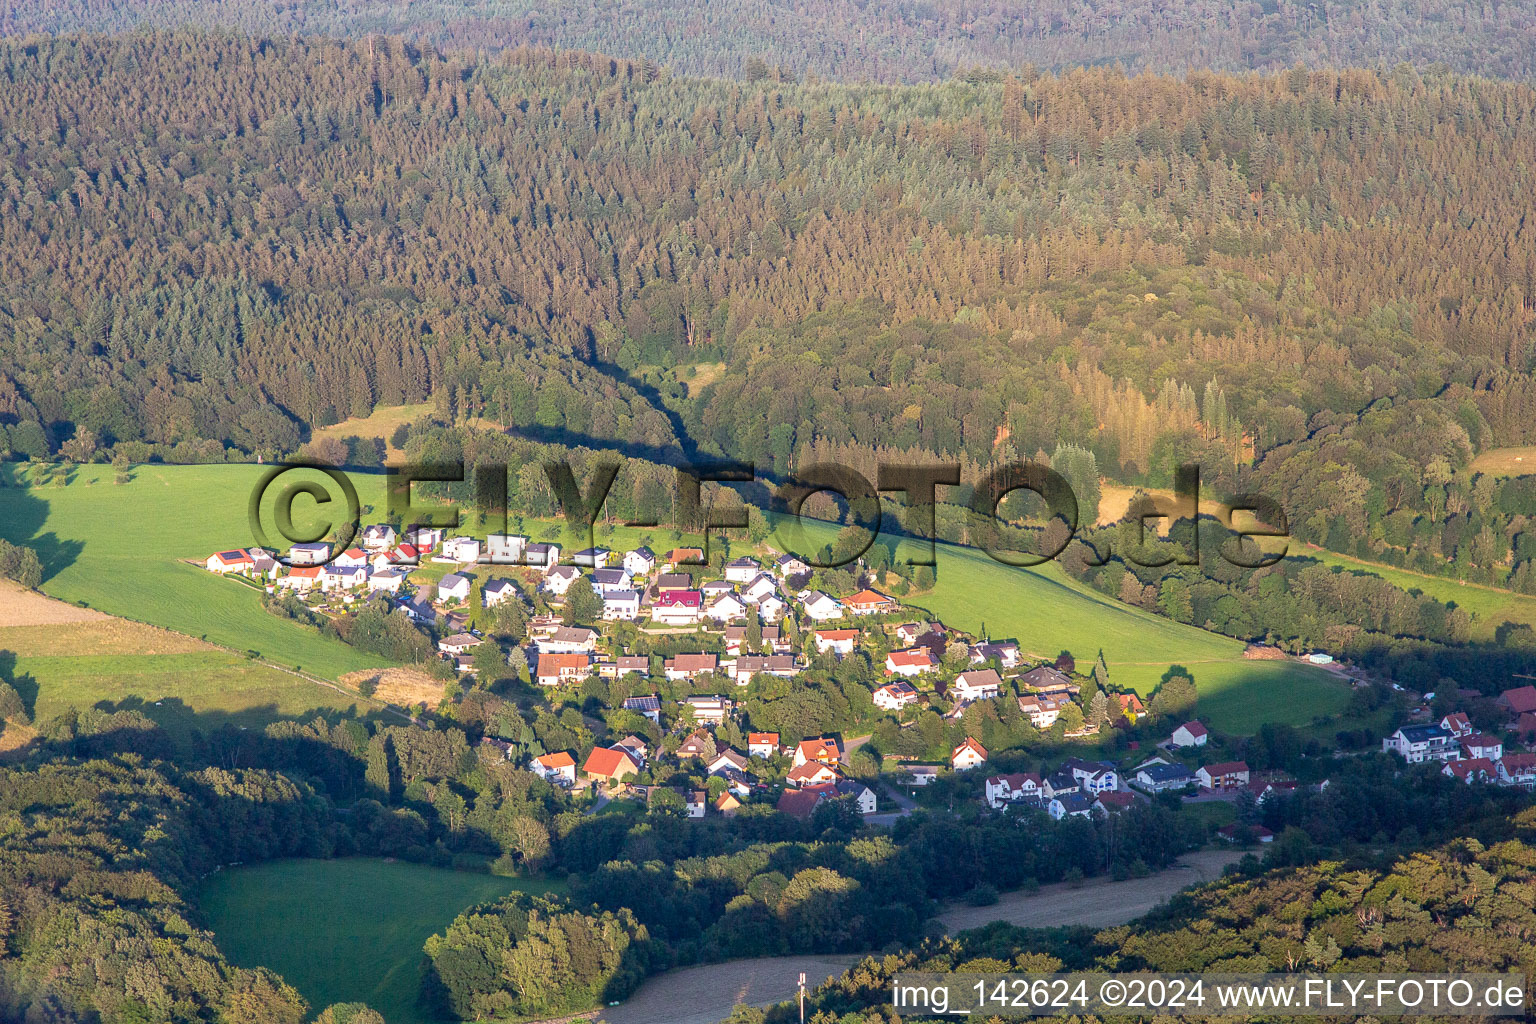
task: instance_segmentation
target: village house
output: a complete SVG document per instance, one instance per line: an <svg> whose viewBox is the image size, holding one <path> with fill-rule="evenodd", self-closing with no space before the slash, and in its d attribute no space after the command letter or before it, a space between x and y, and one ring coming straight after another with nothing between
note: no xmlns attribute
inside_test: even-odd
<svg viewBox="0 0 1536 1024"><path fill-rule="evenodd" d="M733 702L719 695L692 695L683 698L681 702L684 707L691 710L695 721L702 724L720 724L730 715L734 707Z"/></svg>
<svg viewBox="0 0 1536 1024"><path fill-rule="evenodd" d="M715 749L713 738L706 732L700 730L692 733L682 741L676 752L676 756L681 760L692 758L699 758L712 757Z"/></svg>
<svg viewBox="0 0 1536 1024"><path fill-rule="evenodd" d="M1042 782L1041 787L1042 796L1047 800L1063 793L1081 791L1082 787L1078 779L1068 770L1063 768L1046 777Z"/></svg>
<svg viewBox="0 0 1536 1024"><path fill-rule="evenodd" d="M590 753L583 767L583 773L590 779L610 787L620 784L625 778L638 774L640 767L627 752L609 748L597 747Z"/></svg>
<svg viewBox="0 0 1536 1024"><path fill-rule="evenodd" d="M973 738L967 737L961 744L954 748L951 757L951 767L957 771L969 770L985 763L987 759L987 752L983 746Z"/></svg>
<svg viewBox="0 0 1536 1024"><path fill-rule="evenodd" d="M1067 759L1063 764L1063 769L1070 772L1079 785L1084 791L1094 795L1115 790L1119 788L1119 776L1114 766L1106 762L1095 762L1075 757Z"/></svg>
<svg viewBox="0 0 1536 1024"><path fill-rule="evenodd" d="M774 564L775 569L783 578L797 577L810 574L811 568L808 564L792 555L786 554L777 559Z"/></svg>
<svg viewBox="0 0 1536 1024"><path fill-rule="evenodd" d="M716 599L725 594L734 594L735 590L733 585L723 580L709 580L700 585L698 589L706 606Z"/></svg>
<svg viewBox="0 0 1536 1024"><path fill-rule="evenodd" d="M779 751L779 734L775 732L770 733L754 732L748 734L748 752L750 757L767 759L777 755Z"/></svg>
<svg viewBox="0 0 1536 1024"><path fill-rule="evenodd" d="M1055 723L1070 700L1064 696L1046 696L1035 694L1026 694L1019 697L1017 701L1019 708L1037 729L1044 730L1050 728Z"/></svg>
<svg viewBox="0 0 1536 1024"><path fill-rule="evenodd" d="M623 709L635 712L658 724L660 723L660 699L658 694L633 696L625 699L622 704Z"/></svg>
<svg viewBox="0 0 1536 1024"><path fill-rule="evenodd" d="M369 576L368 569L364 565L341 566L333 564L323 567L321 578L322 590L329 592L336 591L349 591L365 586Z"/></svg>
<svg viewBox="0 0 1536 1024"><path fill-rule="evenodd" d="M998 697L1001 693L1002 679L995 670L989 668L981 670L972 670L960 673L950 685L946 695L953 701L968 703L978 700Z"/></svg>
<svg viewBox="0 0 1536 1024"><path fill-rule="evenodd" d="M827 797L823 790L815 790L786 788L775 805L777 810L798 819L805 820L809 818L814 810Z"/></svg>
<svg viewBox="0 0 1536 1024"><path fill-rule="evenodd" d="M830 621L843 617L843 607L839 601L820 591L812 591L800 595L799 599L806 615L816 621Z"/></svg>
<svg viewBox="0 0 1536 1024"><path fill-rule="evenodd" d="M1156 793L1168 790L1182 789L1195 785L1198 781L1185 765L1176 763L1158 762L1142 766L1135 773L1134 779L1137 785L1148 792Z"/></svg>
<svg viewBox="0 0 1536 1024"><path fill-rule="evenodd" d="M417 525L412 527L405 532L406 538L420 552L425 553L429 552L442 542L446 534L442 528Z"/></svg>
<svg viewBox="0 0 1536 1024"><path fill-rule="evenodd" d="M1536 712L1536 686L1527 685L1503 691L1495 701L1508 712L1511 718L1517 718L1522 715Z"/></svg>
<svg viewBox="0 0 1536 1024"><path fill-rule="evenodd" d="M669 571L679 566L700 565L706 564L704 551L697 547L683 547L673 549L663 558L664 570Z"/></svg>
<svg viewBox="0 0 1536 1024"><path fill-rule="evenodd" d="M289 570L288 574L277 581L277 586L303 593L320 584L323 568L317 564L313 566L297 566Z"/></svg>
<svg viewBox="0 0 1536 1024"><path fill-rule="evenodd" d="M742 801L735 796L731 791L727 790L716 799L713 805L717 813L725 817L733 817L742 805Z"/></svg>
<svg viewBox="0 0 1536 1024"><path fill-rule="evenodd" d="M325 543L315 542L293 544L289 550L288 561L295 566L310 566L324 564L330 557L330 546Z"/></svg>
<svg viewBox="0 0 1536 1024"><path fill-rule="evenodd" d="M443 557L448 560L462 564L469 564L476 563L479 559L481 551L481 545L478 539L470 537L458 536L449 538L443 542Z"/></svg>
<svg viewBox="0 0 1536 1024"><path fill-rule="evenodd" d="M654 587L656 594L660 595L675 591L688 591L693 589L693 579L688 573L672 573L664 572L657 577Z"/></svg>
<svg viewBox="0 0 1536 1024"><path fill-rule="evenodd" d="M529 769L548 781L567 786L573 785L576 777L576 763L568 752L560 751L532 758Z"/></svg>
<svg viewBox="0 0 1536 1024"><path fill-rule="evenodd" d="M641 595L637 590L618 590L605 593L602 598L603 605L602 618L606 621L632 620L640 617Z"/></svg>
<svg viewBox="0 0 1536 1024"><path fill-rule="evenodd" d="M719 656L712 653L683 653L664 661L664 674L669 681L690 680L716 671Z"/></svg>
<svg viewBox="0 0 1536 1024"><path fill-rule="evenodd" d="M1092 815L1094 806L1094 798L1078 790L1061 793L1049 799L1047 809L1052 818L1059 821L1069 816L1088 818Z"/></svg>
<svg viewBox="0 0 1536 1024"><path fill-rule="evenodd" d="M726 581L733 583L748 583L755 579L761 572L759 562L749 557L739 557L725 564L723 574Z"/></svg>
<svg viewBox="0 0 1536 1024"><path fill-rule="evenodd" d="M915 677L931 671L937 666L938 662L929 649L924 646L901 651L894 651L887 655L885 667L887 673L909 677Z"/></svg>
<svg viewBox="0 0 1536 1024"><path fill-rule="evenodd" d="M1536 753L1507 753L1496 763L1500 782L1506 785L1521 786L1528 788L1536 787Z"/></svg>
<svg viewBox="0 0 1536 1024"><path fill-rule="evenodd" d="M712 602L706 610L705 615L716 622L725 623L744 617L747 612L747 605L734 594L727 593L722 595Z"/></svg>
<svg viewBox="0 0 1536 1024"><path fill-rule="evenodd" d="M773 578L765 574L759 574L741 588L741 596L748 604L759 604L771 598L777 599L778 590Z"/></svg>
<svg viewBox="0 0 1536 1024"><path fill-rule="evenodd" d="M1169 741L1170 745L1176 748L1187 748L1205 746L1208 740L1208 730L1199 721L1191 721L1178 726L1173 732Z"/></svg>
<svg viewBox="0 0 1536 1024"><path fill-rule="evenodd" d="M1041 795L1041 777L1035 773L1016 773L994 776L985 780L984 795L987 805L993 809L999 809L1014 802L1039 800Z"/></svg>
<svg viewBox="0 0 1536 1024"><path fill-rule="evenodd" d="M205 563L207 570L218 574L239 573L248 572L254 568L254 561L245 550L234 549L218 552L208 557Z"/></svg>
<svg viewBox="0 0 1536 1024"><path fill-rule="evenodd" d="M486 583L482 589L482 598L485 607L489 608L498 606L509 600L516 600L518 595L516 586L508 579L494 579Z"/></svg>
<svg viewBox="0 0 1536 1024"><path fill-rule="evenodd" d="M759 619L765 623L772 623L777 622L783 618L789 609L789 604L776 594L771 594L761 599L757 604L757 611Z"/></svg>
<svg viewBox="0 0 1536 1024"><path fill-rule="evenodd" d="M369 555L363 548L353 547L345 550L336 556L330 564L339 567L360 567L367 566L369 559Z"/></svg>
<svg viewBox="0 0 1536 1024"><path fill-rule="evenodd" d="M608 560L611 554L610 550L599 547L591 547L574 553L571 559L573 564L580 567L592 569L600 569L607 565Z"/></svg>
<svg viewBox="0 0 1536 1024"><path fill-rule="evenodd" d="M906 784L916 787L921 786L927 786L937 779L940 771L940 766L931 764L917 764L909 763L902 766L902 772L906 780Z"/></svg>
<svg viewBox="0 0 1536 1024"><path fill-rule="evenodd" d="M859 643L860 629L822 629L813 631L813 640L818 653L832 652L836 657L841 658L853 653Z"/></svg>
<svg viewBox="0 0 1536 1024"><path fill-rule="evenodd" d="M1467 784L1492 782L1498 779L1498 771L1494 762L1486 758L1460 759L1446 763L1442 769L1442 773Z"/></svg>
<svg viewBox="0 0 1536 1024"><path fill-rule="evenodd" d="M607 594L612 592L632 589L632 578L625 570L613 568L597 568L591 572L591 585L598 594Z"/></svg>
<svg viewBox="0 0 1536 1024"><path fill-rule="evenodd" d="M1460 737L1460 750L1462 758L1475 759L1481 758L1494 762L1501 760L1504 753L1503 742L1496 737L1477 733L1469 733Z"/></svg>
<svg viewBox="0 0 1536 1024"><path fill-rule="evenodd" d="M969 658L973 664L981 664L994 659L1006 670L1017 667L1022 661L1020 650L1017 643L1010 641L1002 642L983 642L972 645L968 648ZM905 642L912 643L914 639Z"/></svg>
<svg viewBox="0 0 1536 1024"><path fill-rule="evenodd" d="M947 629L940 622L916 622L898 625L894 632L898 641L907 646L942 646L946 641Z"/></svg>
<svg viewBox="0 0 1536 1024"><path fill-rule="evenodd" d="M436 588L437 601L443 603L467 601L471 590L471 581L465 576L455 573L451 573L442 577Z"/></svg>
<svg viewBox="0 0 1536 1024"><path fill-rule="evenodd" d="M539 653L595 653L599 634L594 630L583 627L575 627L560 625L537 642Z"/></svg>
<svg viewBox="0 0 1536 1024"><path fill-rule="evenodd" d="M747 685L753 676L760 674L772 675L781 678L792 678L799 673L800 667L794 655L740 655L732 665L729 673L738 685Z"/></svg>
<svg viewBox="0 0 1536 1024"><path fill-rule="evenodd" d="M396 545L397 536L393 527L388 524L372 524L364 528L361 533L361 541L362 547L370 551L384 551Z"/></svg>
<svg viewBox="0 0 1536 1024"><path fill-rule="evenodd" d="M881 614L895 611L899 605L893 599L874 590L865 589L847 598L844 604L849 613L858 616Z"/></svg>
<svg viewBox="0 0 1536 1024"><path fill-rule="evenodd" d="M920 696L912 684L904 680L899 680L875 689L872 696L875 706L883 710L898 711L918 701Z"/></svg>
<svg viewBox="0 0 1536 1024"><path fill-rule="evenodd" d="M1132 792L1114 791L1105 791L1097 794L1094 800L1093 809L1103 815L1122 812L1129 809L1137 801L1135 796Z"/></svg>
<svg viewBox="0 0 1536 1024"><path fill-rule="evenodd" d="M651 608L651 620L666 625L680 626L695 625L700 621L702 610L701 594L693 591L668 591L658 595Z"/></svg>
<svg viewBox="0 0 1536 1024"><path fill-rule="evenodd" d="M419 595L403 602L400 606L411 620L418 624L433 626L437 624L441 617L440 613L424 595Z"/></svg>
<svg viewBox="0 0 1536 1024"><path fill-rule="evenodd" d="M649 747L646 741L637 735L628 735L623 740L610 745L614 749L626 753L639 765L643 767L648 757Z"/></svg>
<svg viewBox="0 0 1536 1024"><path fill-rule="evenodd" d="M1254 842L1261 843L1272 843L1275 837L1273 831L1261 825L1244 825L1235 823L1217 829L1217 835L1226 842L1235 843L1246 834L1251 837Z"/></svg>
<svg viewBox="0 0 1536 1024"><path fill-rule="evenodd" d="M559 545L547 543L530 543L524 548L523 559L525 564L539 570L545 575L558 566L559 562L561 549Z"/></svg>
<svg viewBox="0 0 1536 1024"><path fill-rule="evenodd" d="M480 638L468 633L458 633L439 640L438 649L441 653L453 655L462 654L484 642Z"/></svg>
<svg viewBox="0 0 1536 1024"><path fill-rule="evenodd" d="M693 790L684 793L685 817L692 819L699 819L705 816L708 798L706 790Z"/></svg>
<svg viewBox="0 0 1536 1024"><path fill-rule="evenodd" d="M491 534L486 537L486 559L490 564L505 565L517 565L522 563L529 538L517 535Z"/></svg>
<svg viewBox="0 0 1536 1024"><path fill-rule="evenodd" d="M566 595L571 587L582 575L581 570L574 566L566 565L558 565L549 570L545 575L541 585L543 590L557 597L562 597Z"/></svg>
<svg viewBox="0 0 1536 1024"><path fill-rule="evenodd" d="M1051 694L1065 693L1075 695L1079 689L1066 674L1050 665L1041 665L1021 675L1018 681L1021 689L1034 691L1038 693Z"/></svg>
<svg viewBox="0 0 1536 1024"><path fill-rule="evenodd" d="M855 780L839 779L829 783L816 784L808 788L823 794L824 799L847 799L862 816L876 813L877 805L877 795L867 786Z"/></svg>
<svg viewBox="0 0 1536 1024"><path fill-rule="evenodd" d="M1222 790L1239 788L1247 785L1250 780L1250 773L1247 764L1241 761L1219 763L1200 767L1195 774L1196 779L1201 788L1212 790Z"/></svg>
<svg viewBox="0 0 1536 1024"><path fill-rule="evenodd" d="M616 659L615 668L615 679L630 674L635 674L641 676L650 676L650 660L648 655L621 655Z"/></svg>
<svg viewBox="0 0 1536 1024"><path fill-rule="evenodd" d="M839 778L838 769L830 764L814 761L809 761L791 769L786 778L787 785L802 787L828 784L834 782Z"/></svg>
<svg viewBox="0 0 1536 1024"><path fill-rule="evenodd" d="M1466 712L1454 712L1443 717L1439 723L1442 728L1446 730L1455 738L1459 739L1474 732L1474 729Z"/></svg>
<svg viewBox="0 0 1536 1024"><path fill-rule="evenodd" d="M584 678L590 673L590 657L583 653L550 653L540 652L537 657L535 680L539 686L557 686L563 683Z"/></svg>
<svg viewBox="0 0 1536 1024"><path fill-rule="evenodd" d="M840 762L842 754L840 743L836 737L825 736L802 740L796 747L793 754L793 765L798 766L810 762L833 764Z"/></svg>
<svg viewBox="0 0 1536 1024"><path fill-rule="evenodd" d="M733 769L739 772L746 772L749 762L749 758L740 752L728 747L718 751L706 765L706 771L711 775L717 775Z"/></svg>
<svg viewBox="0 0 1536 1024"><path fill-rule="evenodd" d="M1460 751L1451 732L1438 725L1407 725L1399 728L1381 742L1383 751L1398 754L1408 763L1418 763L1428 760L1448 761L1459 758Z"/></svg>
<svg viewBox="0 0 1536 1024"><path fill-rule="evenodd" d="M1111 696L1117 706L1120 716L1133 724L1146 713L1145 707L1139 696L1133 693L1118 693Z"/></svg>
<svg viewBox="0 0 1536 1024"><path fill-rule="evenodd" d="M647 547L642 546L626 553L623 558L622 563L623 567L632 577L647 576L655 569L656 561L654 553Z"/></svg>

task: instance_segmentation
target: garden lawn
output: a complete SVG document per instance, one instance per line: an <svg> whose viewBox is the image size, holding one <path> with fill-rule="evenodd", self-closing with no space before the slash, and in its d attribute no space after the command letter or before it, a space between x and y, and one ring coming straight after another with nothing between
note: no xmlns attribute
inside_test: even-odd
<svg viewBox="0 0 1536 1024"><path fill-rule="evenodd" d="M464 909L518 890L540 893L560 890L558 883L505 878L384 860L355 858L335 860L285 860L223 870L207 878L198 896L199 909L225 955L240 967L265 966L279 973L310 1002L312 1014L336 1002L364 1002L384 1015L388 1024L436 1024L417 1004L425 939L442 930Z"/></svg>

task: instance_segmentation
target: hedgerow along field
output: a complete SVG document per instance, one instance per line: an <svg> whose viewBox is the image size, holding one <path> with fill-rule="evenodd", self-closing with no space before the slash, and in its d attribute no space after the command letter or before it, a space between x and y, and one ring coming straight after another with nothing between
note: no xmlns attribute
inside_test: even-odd
<svg viewBox="0 0 1536 1024"><path fill-rule="evenodd" d="M285 860L226 869L206 878L196 903L224 954L238 966L265 966L279 973L307 999L314 1013L336 1002L364 1002L383 1014L388 1024L437 1024L418 1004L423 943L467 908L519 890L533 893L562 892L560 883L455 871L411 863L358 858L333 860Z"/></svg>
<svg viewBox="0 0 1536 1024"><path fill-rule="evenodd" d="M268 467L249 465L185 466L148 465L134 469L130 482L116 485L110 466L80 466L65 485L26 486L28 474L11 469L0 492L0 536L37 547L45 565L44 592L107 612L140 619L330 678L384 662L263 610L255 589L208 573L197 563L217 549L254 543L246 518L249 495ZM977 550L943 544L938 546L938 585L906 599L954 627L1017 640L1025 651L1048 659L1065 649L1087 665L1103 650L1113 681L1149 693L1173 663L1190 670L1201 693L1200 715L1221 730L1248 733L1267 720L1300 725L1343 708L1349 690L1327 673L1299 663L1244 661L1240 642L1122 605L1073 581L1051 563L1032 570L1003 565ZM641 542L664 546L693 539L666 529L599 528L597 542L619 549ZM793 546L782 527L767 542L781 550L831 542L837 527L809 520ZM383 476L351 473L367 518L378 518L383 506ZM552 540L562 527L557 521L521 519L521 531ZM901 560L917 551L905 540L897 548ZM295 504L295 518L303 523L303 500Z"/></svg>

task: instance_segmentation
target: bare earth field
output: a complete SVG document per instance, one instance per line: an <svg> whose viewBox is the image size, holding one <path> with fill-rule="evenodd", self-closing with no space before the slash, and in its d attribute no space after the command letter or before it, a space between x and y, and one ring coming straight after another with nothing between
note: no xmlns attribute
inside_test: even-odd
<svg viewBox="0 0 1536 1024"><path fill-rule="evenodd" d="M0 580L0 627L46 626L109 619L103 613L50 598L36 591L29 590L9 580Z"/></svg>
<svg viewBox="0 0 1536 1024"><path fill-rule="evenodd" d="M1181 857L1174 867L1143 878L1104 882L1089 881L1075 887L1065 883L1044 886L1036 891L1004 894L996 905L982 907L952 906L938 917L951 934L999 921L1022 927L1047 927L1077 925L1099 928L1123 924L1144 915L1182 889L1219 878L1224 867L1239 860L1244 852L1234 849L1197 851Z"/></svg>
<svg viewBox="0 0 1536 1024"><path fill-rule="evenodd" d="M746 959L668 972L647 981L627 1002L601 1012L596 1020L610 1024L714 1024L729 1015L736 1004L765 1006L795 997L799 972L805 972L808 990L841 973L861 958L851 955Z"/></svg>

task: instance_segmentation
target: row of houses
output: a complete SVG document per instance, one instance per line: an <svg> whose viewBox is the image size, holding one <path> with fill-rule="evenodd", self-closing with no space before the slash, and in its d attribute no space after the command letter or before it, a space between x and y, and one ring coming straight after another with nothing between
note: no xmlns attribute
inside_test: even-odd
<svg viewBox="0 0 1536 1024"><path fill-rule="evenodd" d="M1438 723L1404 725L1382 740L1382 751L1395 754L1410 764L1435 762L1442 764L1442 773L1468 783L1480 782L1536 789L1536 753L1507 751L1501 738L1477 732L1463 711L1443 716ZM1514 693L1517 705L1525 690L1530 690L1532 699L1536 699L1536 688L1524 687L1517 691L1505 691L1505 699ZM1520 715L1533 713L1523 710Z"/></svg>

